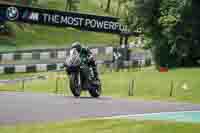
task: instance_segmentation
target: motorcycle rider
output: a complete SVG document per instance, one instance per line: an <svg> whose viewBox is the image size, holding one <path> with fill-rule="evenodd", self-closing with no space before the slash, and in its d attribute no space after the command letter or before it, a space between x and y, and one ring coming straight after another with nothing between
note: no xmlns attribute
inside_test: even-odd
<svg viewBox="0 0 200 133"><path fill-rule="evenodd" d="M75 42L73 43L71 48L73 49L74 47L78 52L80 56L81 62L82 63L86 63L86 64L88 63L89 67L90 65L93 71L95 80L99 80L99 75L97 69L96 61L92 53L89 48L85 47L82 47L80 42Z"/></svg>

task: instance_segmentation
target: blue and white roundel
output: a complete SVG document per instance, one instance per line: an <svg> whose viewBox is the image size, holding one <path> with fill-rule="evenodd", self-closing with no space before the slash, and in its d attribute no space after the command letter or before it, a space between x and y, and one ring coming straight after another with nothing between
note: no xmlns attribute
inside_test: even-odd
<svg viewBox="0 0 200 133"><path fill-rule="evenodd" d="M7 18L10 20L16 20L18 18L19 14L19 12L17 8L15 7L8 7L6 13Z"/></svg>

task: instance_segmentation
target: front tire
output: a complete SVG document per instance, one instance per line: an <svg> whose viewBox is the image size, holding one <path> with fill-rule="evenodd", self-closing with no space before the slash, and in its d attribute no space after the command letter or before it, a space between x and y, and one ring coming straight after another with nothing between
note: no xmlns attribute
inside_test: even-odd
<svg viewBox="0 0 200 133"><path fill-rule="evenodd" d="M70 87L72 94L76 97L80 97L81 93L81 88L79 82L79 78L78 77L79 75L74 73L70 75Z"/></svg>

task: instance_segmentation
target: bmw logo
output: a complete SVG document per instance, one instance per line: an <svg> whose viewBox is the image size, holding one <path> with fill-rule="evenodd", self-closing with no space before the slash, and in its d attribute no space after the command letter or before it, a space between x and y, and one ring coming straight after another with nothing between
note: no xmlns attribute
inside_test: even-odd
<svg viewBox="0 0 200 133"><path fill-rule="evenodd" d="M8 7L6 13L7 18L10 20L14 20L18 19L19 15L19 12L17 8L15 7Z"/></svg>

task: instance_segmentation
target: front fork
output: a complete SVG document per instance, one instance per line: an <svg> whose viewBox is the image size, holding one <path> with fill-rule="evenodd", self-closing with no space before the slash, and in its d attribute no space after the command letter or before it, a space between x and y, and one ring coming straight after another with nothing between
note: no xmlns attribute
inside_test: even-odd
<svg viewBox="0 0 200 133"><path fill-rule="evenodd" d="M76 82L79 88L81 88L81 83L80 72L76 72L78 73L71 73L69 74L71 79L72 75L75 75Z"/></svg>

